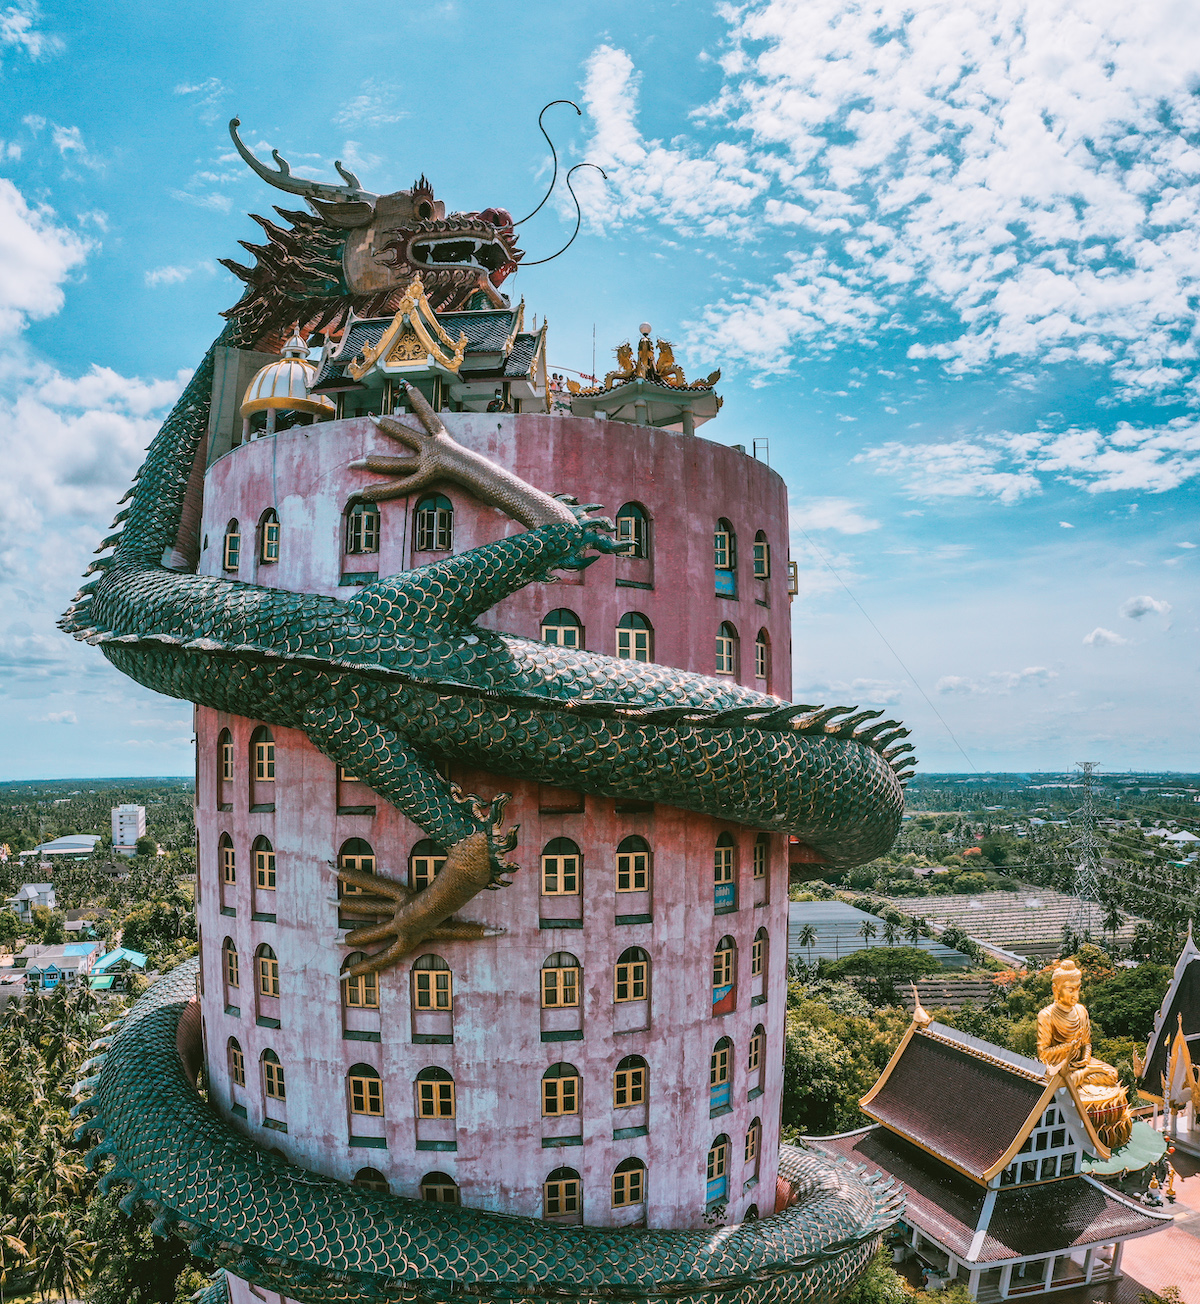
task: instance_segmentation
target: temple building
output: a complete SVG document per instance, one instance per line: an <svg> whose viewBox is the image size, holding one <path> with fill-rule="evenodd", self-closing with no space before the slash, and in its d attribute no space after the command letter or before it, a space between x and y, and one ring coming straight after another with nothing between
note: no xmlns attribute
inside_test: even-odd
<svg viewBox="0 0 1200 1304"><path fill-rule="evenodd" d="M904 1184L908 1201L898 1230L897 1259L914 1254L934 1284L963 1280L973 1298L984 1301L1055 1292L1119 1279L1123 1242L1171 1226L1171 1215L1146 1207L1100 1181L1091 1170L1112 1157L1069 1062L1056 1068L934 1021L917 1001L911 1024L887 1067L859 1105L876 1123L858 1131L814 1140L826 1152L893 1176Z"/></svg>
<svg viewBox="0 0 1200 1304"><path fill-rule="evenodd" d="M1200 1156L1200 1089L1195 1060L1200 1057L1200 951L1194 940L1190 922L1186 941L1175 966L1173 976L1155 1019L1144 1057L1135 1060L1139 1096L1155 1106L1154 1124L1170 1137L1175 1148L1194 1156Z"/></svg>

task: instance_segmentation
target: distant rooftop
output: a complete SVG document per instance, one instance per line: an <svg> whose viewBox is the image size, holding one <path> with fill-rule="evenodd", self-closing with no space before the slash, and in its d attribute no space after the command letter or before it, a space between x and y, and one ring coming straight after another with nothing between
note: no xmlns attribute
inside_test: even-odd
<svg viewBox="0 0 1200 1304"><path fill-rule="evenodd" d="M966 955L940 942L922 937L914 943L901 931L894 944L884 940L885 920L843 902L835 901L792 902L789 906L788 945L788 959L802 959L810 963L819 959L837 960L864 949L893 946L916 946L948 968L961 969L969 967L971 961ZM811 948L799 944L800 932L810 923L818 937ZM868 940L861 935L863 924L868 921L876 926L876 935Z"/></svg>

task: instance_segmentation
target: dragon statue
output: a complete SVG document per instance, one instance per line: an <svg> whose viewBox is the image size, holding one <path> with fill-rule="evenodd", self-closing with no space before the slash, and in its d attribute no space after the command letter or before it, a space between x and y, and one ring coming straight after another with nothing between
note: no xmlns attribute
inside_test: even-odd
<svg viewBox="0 0 1200 1304"><path fill-rule="evenodd" d="M450 479L527 526L526 532L361 588L348 601L195 574L214 353L211 348L159 432L85 583L60 623L141 684L175 697L304 732L316 747L383 796L448 852L443 872L422 892L343 870L342 878L376 894L350 944L381 943L356 972L386 967L426 938L481 936L483 927L454 917L480 890L504 885L516 833L503 827L504 795L487 802L463 794L438 772L445 760L608 796L631 795L802 838L830 869L864 863L890 846L900 822L903 780L912 761L900 726L877 712L793 704L697 674L544 644L480 628L473 620L519 588L618 551L609 522L569 498L548 496L455 442L415 389L408 392L420 429L383 417L378 430L404 447L401 456L374 453L359 465L385 478L363 495L377 501ZM105 1138L94 1153L118 1157L106 1181L127 1181L202 1257L297 1301L416 1301L462 1295L515 1300L560 1299L830 1301L856 1276L898 1210L898 1193L806 1152L786 1149L780 1167L798 1199L771 1218L714 1233L576 1229L357 1191L298 1169L250 1144L196 1097L185 1048L195 964L154 985L93 1061L96 1097L81 1107ZM488 306L521 257L507 211L446 215L424 178L410 191L375 197L338 164L345 186L325 186L265 167L238 140L236 118L229 129L240 152L271 184L308 198L316 215L279 210L289 229L258 217L269 238L252 269L229 264L248 285L215 346L270 350L297 324L335 330L351 313L386 313L418 272L437 307Z"/></svg>

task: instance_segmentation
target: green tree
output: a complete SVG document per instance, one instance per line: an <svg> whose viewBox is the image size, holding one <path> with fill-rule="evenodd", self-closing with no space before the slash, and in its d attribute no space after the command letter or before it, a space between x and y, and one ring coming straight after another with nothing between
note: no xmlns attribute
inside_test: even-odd
<svg viewBox="0 0 1200 1304"><path fill-rule="evenodd" d="M815 929L811 922L804 924L798 936L798 941L799 945L806 948L809 953L809 962L812 963L812 950L817 940L817 934Z"/></svg>
<svg viewBox="0 0 1200 1304"><path fill-rule="evenodd" d="M876 1005L898 1005L899 999L896 983L909 983L942 971L941 964L926 951L916 947L890 947L859 951L824 968L823 973L833 979L852 977L873 979L870 984L864 984L864 992Z"/></svg>
<svg viewBox="0 0 1200 1304"><path fill-rule="evenodd" d="M878 928L871 919L865 919L857 931L858 935L862 938L869 949L872 939L878 934Z"/></svg>
<svg viewBox="0 0 1200 1304"><path fill-rule="evenodd" d="M136 853L140 856L157 856L158 852L158 845L155 839L147 835L143 835L136 840L135 847Z"/></svg>
<svg viewBox="0 0 1200 1304"><path fill-rule="evenodd" d="M97 1248L75 1224L76 1211L67 1205L54 1203L38 1210L33 1225L34 1274L39 1291L46 1294L53 1290L67 1304L68 1288L73 1294L83 1291Z"/></svg>
<svg viewBox="0 0 1200 1304"><path fill-rule="evenodd" d="M4 1294L10 1270L16 1261L27 1259L30 1251L28 1245L16 1234L20 1228L20 1220L12 1214L0 1215L0 1304L4 1304Z"/></svg>
<svg viewBox="0 0 1200 1304"><path fill-rule="evenodd" d="M6 909L0 911L0 945L4 945L6 949L11 949L11 945L21 934L21 923L15 912Z"/></svg>
<svg viewBox="0 0 1200 1304"><path fill-rule="evenodd" d="M1082 999L1092 1020L1102 1028L1106 1036L1112 1038L1128 1038L1144 1044L1153 1028L1153 1021L1170 981L1172 970L1164 965L1143 962L1135 968L1118 969L1102 982L1089 983Z"/></svg>

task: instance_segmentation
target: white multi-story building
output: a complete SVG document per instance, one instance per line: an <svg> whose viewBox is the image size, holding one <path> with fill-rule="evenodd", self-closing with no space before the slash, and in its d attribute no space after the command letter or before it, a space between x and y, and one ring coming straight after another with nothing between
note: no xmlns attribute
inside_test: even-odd
<svg viewBox="0 0 1200 1304"><path fill-rule="evenodd" d="M132 804L123 804L112 809L112 838L114 851L128 855L135 854L137 840L146 834L146 816L144 807Z"/></svg>

